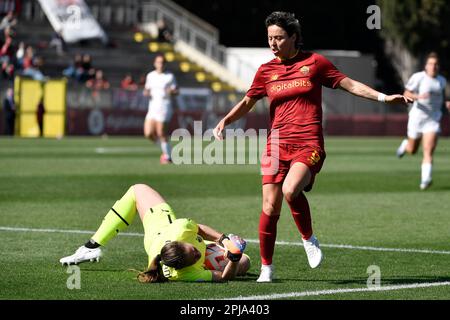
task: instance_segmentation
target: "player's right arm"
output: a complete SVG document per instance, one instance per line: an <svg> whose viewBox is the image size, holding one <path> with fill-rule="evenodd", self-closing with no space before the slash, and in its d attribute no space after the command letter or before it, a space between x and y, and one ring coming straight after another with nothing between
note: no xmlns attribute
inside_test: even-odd
<svg viewBox="0 0 450 320"><path fill-rule="evenodd" d="M150 81L151 83L150 74L147 74L146 79L144 86L143 95L146 97L150 97L151 95L151 86Z"/></svg>
<svg viewBox="0 0 450 320"><path fill-rule="evenodd" d="M420 84L423 78L424 73L422 72L421 72L413 74L408 81L405 86L404 96L415 101L421 99L428 99L430 95L429 93L424 93L420 95L418 94Z"/></svg>
<svg viewBox="0 0 450 320"><path fill-rule="evenodd" d="M418 95L411 91L407 90L405 90L403 95L406 97L407 97L414 100L418 100Z"/></svg>
<svg viewBox="0 0 450 320"><path fill-rule="evenodd" d="M248 113L253 107L257 101L267 95L266 88L266 78L263 74L265 68L263 64L256 73L252 84L245 97L237 104L234 107L218 124L213 131L215 138L220 141L224 139L222 133L226 126L238 120Z"/></svg>
<svg viewBox="0 0 450 320"><path fill-rule="evenodd" d="M403 95L408 98L415 101L421 99L426 99L430 98L430 93L427 92L425 93L420 94L420 95L412 91L405 89L405 91Z"/></svg>
<svg viewBox="0 0 450 320"><path fill-rule="evenodd" d="M221 282L231 280L235 278L237 274L239 266L239 261L233 262L234 261L229 261L225 268L223 272L219 271L211 271L212 273L212 281L215 282Z"/></svg>
<svg viewBox="0 0 450 320"><path fill-rule="evenodd" d="M223 271L212 271L212 281L225 281L230 280L235 278L238 273L239 269L239 265L246 247L246 241L240 237L236 235L231 234L228 236L222 235L219 241L221 246L225 248L224 256L228 257L228 262Z"/></svg>
<svg viewBox="0 0 450 320"><path fill-rule="evenodd" d="M246 96L237 104L233 108L218 124L213 131L214 136L218 140L223 140L223 136L222 133L225 127L230 124L238 120L248 113L253 107L257 101L256 99Z"/></svg>

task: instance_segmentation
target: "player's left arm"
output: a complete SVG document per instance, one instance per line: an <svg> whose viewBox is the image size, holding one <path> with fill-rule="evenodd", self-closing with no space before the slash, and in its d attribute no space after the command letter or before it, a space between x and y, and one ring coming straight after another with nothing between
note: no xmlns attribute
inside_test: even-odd
<svg viewBox="0 0 450 320"><path fill-rule="evenodd" d="M210 241L218 242L221 238L223 234L217 231L211 227L204 225L200 224L196 224L198 225L198 234L204 239Z"/></svg>
<svg viewBox="0 0 450 320"><path fill-rule="evenodd" d="M175 77L172 73L172 78L170 83L169 86L169 94L173 96L175 96L179 94L179 88Z"/></svg>
<svg viewBox="0 0 450 320"><path fill-rule="evenodd" d="M177 85L175 84L176 85L171 85L169 88L169 94L173 96L175 96L179 94L179 89Z"/></svg>
<svg viewBox="0 0 450 320"><path fill-rule="evenodd" d="M354 80L347 77L340 81L338 86L339 88L348 92L356 96L376 101L384 102L388 104L401 104L412 103L413 101L412 99L403 95L398 94L394 95L385 95L360 82Z"/></svg>

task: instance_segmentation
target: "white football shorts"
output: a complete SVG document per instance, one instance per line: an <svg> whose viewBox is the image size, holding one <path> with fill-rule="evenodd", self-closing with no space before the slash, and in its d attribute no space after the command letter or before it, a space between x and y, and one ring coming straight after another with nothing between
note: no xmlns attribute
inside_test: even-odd
<svg viewBox="0 0 450 320"><path fill-rule="evenodd" d="M172 107L170 103L154 103L150 102L148 111L145 120L154 120L158 122L169 122L173 116L173 112Z"/></svg>
<svg viewBox="0 0 450 320"><path fill-rule="evenodd" d="M434 133L439 134L441 131L441 127L440 122L435 119L410 116L408 123L408 137L411 139L417 139L421 138L423 134L428 133Z"/></svg>

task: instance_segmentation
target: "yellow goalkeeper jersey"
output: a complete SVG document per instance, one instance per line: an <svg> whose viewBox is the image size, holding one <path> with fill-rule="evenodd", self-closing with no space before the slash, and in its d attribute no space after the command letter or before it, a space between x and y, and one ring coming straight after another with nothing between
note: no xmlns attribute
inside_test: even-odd
<svg viewBox="0 0 450 320"><path fill-rule="evenodd" d="M177 219L171 220L176 217L171 213L171 218L167 218L167 211L161 216L167 223L159 223L159 226L156 230L152 228L151 232L147 232L144 241L145 248L149 258L149 265L154 258L160 253L163 246L168 242L177 241L192 244L201 254L201 258L193 265L177 270L162 264L162 269L165 277L172 281L188 281L192 282L197 281L212 281L212 272L204 267L206 247L205 241L198 233L198 226L192 219ZM148 224L144 222L144 228L149 230L145 226ZM146 214L146 217L150 215ZM155 222L153 217L153 222Z"/></svg>

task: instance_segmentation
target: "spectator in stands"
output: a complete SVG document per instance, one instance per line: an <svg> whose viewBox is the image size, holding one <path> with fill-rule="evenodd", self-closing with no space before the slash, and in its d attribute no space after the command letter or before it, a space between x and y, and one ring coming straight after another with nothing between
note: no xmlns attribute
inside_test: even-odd
<svg viewBox="0 0 450 320"><path fill-rule="evenodd" d="M17 20L13 11L9 11L4 17L0 23L0 30L3 30L9 27L15 27L17 24Z"/></svg>
<svg viewBox="0 0 450 320"><path fill-rule="evenodd" d="M16 110L14 100L14 93L12 88L8 88L6 91L5 97L3 102L4 120L5 130L4 128L4 133L11 136L14 135L15 123Z"/></svg>
<svg viewBox="0 0 450 320"><path fill-rule="evenodd" d="M22 69L25 70L28 68L33 66L34 52L34 50L32 46L27 46L25 50L24 56L22 60Z"/></svg>
<svg viewBox="0 0 450 320"><path fill-rule="evenodd" d="M63 75L69 78L78 79L82 72L82 55L80 54L75 54L74 59L70 65L70 66L63 70Z"/></svg>
<svg viewBox="0 0 450 320"><path fill-rule="evenodd" d="M138 89L138 85L133 79L131 74L126 74L126 75L121 81L121 89L131 91L135 91Z"/></svg>
<svg viewBox="0 0 450 320"><path fill-rule="evenodd" d="M14 65L16 60L15 53L15 47L13 43L13 33L9 27L7 27L4 33L5 39L3 43L0 48L0 64L1 68L2 78L8 80L13 80L15 68Z"/></svg>
<svg viewBox="0 0 450 320"><path fill-rule="evenodd" d="M157 22L158 34L157 41L159 42L172 43L174 39L173 40L173 35L171 30L168 28L166 23L165 20L162 19Z"/></svg>
<svg viewBox="0 0 450 320"><path fill-rule="evenodd" d="M1 63L8 62L8 63L13 59L11 59L14 55L13 41L12 37L7 37L4 42L0 49L0 61Z"/></svg>
<svg viewBox="0 0 450 320"><path fill-rule="evenodd" d="M2 44L0 48L0 62L9 61L7 62L12 61L15 57L15 51L16 51L14 42L15 32L9 27L7 27L4 31L4 36Z"/></svg>
<svg viewBox="0 0 450 320"><path fill-rule="evenodd" d="M78 76L78 81L84 83L89 80L94 78L95 76L95 70L92 66L92 59L90 55L85 53L82 57L81 69L77 76Z"/></svg>
<svg viewBox="0 0 450 320"><path fill-rule="evenodd" d="M2 40L4 43L6 39L9 38L15 38L16 34L15 30L11 27L6 27L3 31L2 36Z"/></svg>
<svg viewBox="0 0 450 320"><path fill-rule="evenodd" d="M41 70L44 64L44 61L42 57L35 57L32 61L31 65L25 69L24 69L22 73L24 76L28 76L34 79L34 80L43 81L45 80L45 77Z"/></svg>
<svg viewBox="0 0 450 320"><path fill-rule="evenodd" d="M98 98L99 96L100 91L106 90L110 88L110 83L104 78L103 71L99 69L95 71L95 75L94 79L91 79L86 82L86 87L92 90L92 97L94 98Z"/></svg>
<svg viewBox="0 0 450 320"><path fill-rule="evenodd" d="M25 44L22 40L19 44L18 48L16 52L16 65L18 68L22 68L23 63L23 59L25 55Z"/></svg>
<svg viewBox="0 0 450 320"><path fill-rule="evenodd" d="M140 88L144 88L145 87L146 79L146 74L141 74L139 77L138 85Z"/></svg>
<svg viewBox="0 0 450 320"><path fill-rule="evenodd" d="M14 64L5 61L5 62L2 63L1 70L2 75L3 79L7 80L8 81L13 81L14 79L15 69Z"/></svg>

